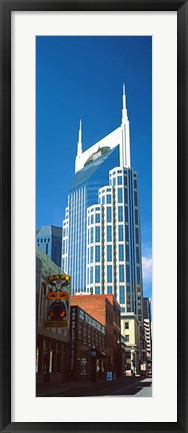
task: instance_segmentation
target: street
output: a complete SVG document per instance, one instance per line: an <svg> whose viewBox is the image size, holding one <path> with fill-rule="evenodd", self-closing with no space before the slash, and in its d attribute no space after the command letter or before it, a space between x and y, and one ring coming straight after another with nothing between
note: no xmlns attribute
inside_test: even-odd
<svg viewBox="0 0 188 433"><path fill-rule="evenodd" d="M102 382L87 384L86 386L82 386L78 383L76 388L72 389L51 394L45 395L49 397L51 396L56 397L86 397L93 396L97 397L118 396L125 396L148 397L152 397L152 377L145 378L141 377L123 377L114 381L110 381Z"/></svg>

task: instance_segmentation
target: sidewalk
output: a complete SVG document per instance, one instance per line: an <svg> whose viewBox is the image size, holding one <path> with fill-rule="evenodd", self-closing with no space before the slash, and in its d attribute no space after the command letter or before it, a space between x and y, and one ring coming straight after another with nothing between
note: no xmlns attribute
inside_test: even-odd
<svg viewBox="0 0 188 433"><path fill-rule="evenodd" d="M54 395L60 393L65 393L68 391L81 389L85 387L94 385L102 383L106 383L106 380L98 380L97 382L93 383L89 381L77 382L65 382L53 384L51 383L46 383L40 384L36 386L36 397L43 397L54 394Z"/></svg>

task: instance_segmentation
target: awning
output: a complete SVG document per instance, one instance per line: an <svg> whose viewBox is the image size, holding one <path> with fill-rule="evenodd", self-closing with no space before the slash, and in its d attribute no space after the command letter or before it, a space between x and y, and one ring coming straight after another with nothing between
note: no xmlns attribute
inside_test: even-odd
<svg viewBox="0 0 188 433"><path fill-rule="evenodd" d="M100 352L102 351L96 349L92 349L93 350L89 350L87 353L88 356L95 357L98 359L103 359L107 357L107 356L104 352Z"/></svg>

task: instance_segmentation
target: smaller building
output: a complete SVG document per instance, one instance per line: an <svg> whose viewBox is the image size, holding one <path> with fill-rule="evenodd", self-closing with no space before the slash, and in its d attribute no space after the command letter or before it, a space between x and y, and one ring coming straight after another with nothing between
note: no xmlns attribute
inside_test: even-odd
<svg viewBox="0 0 188 433"><path fill-rule="evenodd" d="M70 380L79 381L89 380L94 383L97 379L97 378L102 379L105 377L106 369L105 335L105 327L82 309L78 306L71 306L70 335Z"/></svg>
<svg viewBox="0 0 188 433"><path fill-rule="evenodd" d="M140 369L140 325L137 316L132 312L128 313L124 313L121 317L121 333L124 338L124 339L126 346L126 374L135 375L139 373Z"/></svg>
<svg viewBox="0 0 188 433"><path fill-rule="evenodd" d="M59 267L61 267L62 242L62 228L60 227L49 225L51 226L42 226L36 230L36 239L37 245L46 255L50 257L53 262Z"/></svg>
<svg viewBox="0 0 188 433"><path fill-rule="evenodd" d="M105 328L106 335L105 340L105 346L107 357L107 371L111 371L117 376L121 376L121 343L120 320L120 305L116 301L113 295L111 294L92 295L92 294L87 295L83 294L78 295L70 296L71 305L77 305L102 324Z"/></svg>

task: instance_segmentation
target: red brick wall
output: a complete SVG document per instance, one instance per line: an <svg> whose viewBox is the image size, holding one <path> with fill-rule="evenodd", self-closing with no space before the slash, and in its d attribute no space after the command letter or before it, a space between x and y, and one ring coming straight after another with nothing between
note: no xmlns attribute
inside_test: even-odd
<svg viewBox="0 0 188 433"><path fill-rule="evenodd" d="M71 305L77 305L105 326L106 326L106 299L104 296L100 295L79 295L77 296L75 295L70 297L71 303Z"/></svg>
<svg viewBox="0 0 188 433"><path fill-rule="evenodd" d="M75 295L70 297L71 305L77 305L105 326L106 332L106 349L108 353L108 364L110 369L110 363L113 367L113 345L115 348L117 344L116 340L118 339L114 336L114 321L116 324L116 330L119 322L120 327L120 320L119 316L114 311L113 307L114 302L118 311L119 306L114 299L114 295ZM108 320L106 320L106 310L108 310Z"/></svg>

